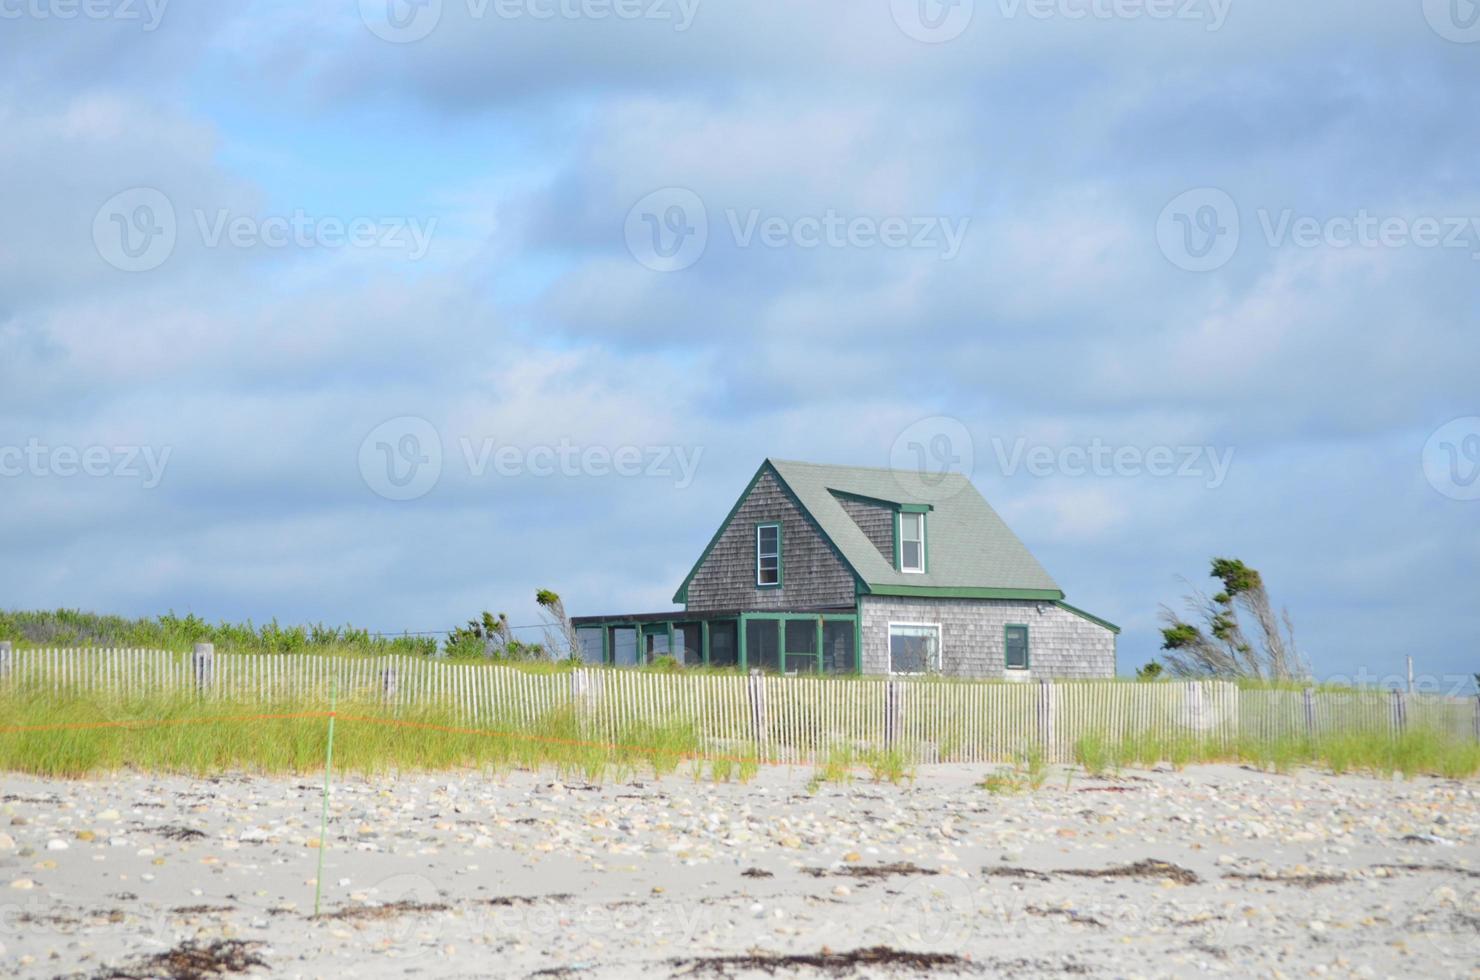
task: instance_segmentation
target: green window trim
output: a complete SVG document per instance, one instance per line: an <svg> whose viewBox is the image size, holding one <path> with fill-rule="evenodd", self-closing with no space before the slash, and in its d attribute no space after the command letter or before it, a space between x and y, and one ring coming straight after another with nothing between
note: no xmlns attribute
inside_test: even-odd
<svg viewBox="0 0 1480 980"><path fill-rule="evenodd" d="M894 518L894 570L903 574L928 574L928 544L927 517L925 511L902 511L896 511ZM903 561L903 525L906 513L917 516L918 520L920 553L920 564L918 568L905 568Z"/></svg>
<svg viewBox="0 0 1480 980"><path fill-rule="evenodd" d="M861 617L855 613L793 613L765 611L740 612L737 624L738 651L737 666L743 673L752 670L751 657L747 639L747 624L757 621L775 622L781 673L785 675L786 659L785 625L789 622L804 620L815 622L816 662L819 675L834 677L862 675L862 635ZM825 624L844 623L852 626L853 644L851 669L845 672L829 672L824 669L823 635Z"/></svg>
<svg viewBox="0 0 1480 980"><path fill-rule="evenodd" d="M782 524L778 522L762 522L755 525L755 584L757 588L766 589L781 588L784 580L784 549ZM775 575L776 579L773 583L762 581L762 558L774 558L776 563ZM762 550L762 532L768 529L775 529L775 553Z"/></svg>
<svg viewBox="0 0 1480 980"><path fill-rule="evenodd" d="M926 586L881 584L870 584L859 594L892 597L1006 599L1035 600L1054 603L1062 598L1063 593L1055 590L971 587Z"/></svg>
<svg viewBox="0 0 1480 980"><path fill-rule="evenodd" d="M1089 613L1060 599L1055 602L1056 606L1076 616L1109 630L1114 634L1118 634L1122 631L1119 626L1104 619Z"/></svg>
<svg viewBox="0 0 1480 980"><path fill-rule="evenodd" d="M1031 671L1031 649L1030 630L1027 624L1016 624L1010 623L1004 625L1004 668L1009 671ZM1016 666L1011 662L1012 650L1012 634L1014 630L1022 630L1022 642L1023 662L1021 666Z"/></svg>

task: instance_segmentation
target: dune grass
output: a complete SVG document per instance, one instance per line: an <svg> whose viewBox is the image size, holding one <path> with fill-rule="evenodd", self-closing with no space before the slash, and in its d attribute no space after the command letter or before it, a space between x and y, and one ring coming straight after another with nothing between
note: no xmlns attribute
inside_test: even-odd
<svg viewBox="0 0 1480 980"><path fill-rule="evenodd" d="M1319 739L1287 738L1264 741L1248 740L1240 742L1236 749L1238 759L1276 772L1287 772L1298 766L1315 765L1337 773L1357 772L1389 776L1399 774L1407 778L1422 775L1459 779L1471 778L1480 773L1480 743L1461 740L1430 729L1416 728L1402 733L1395 738L1386 733L1364 733L1330 736Z"/></svg>
<svg viewBox="0 0 1480 980"><path fill-rule="evenodd" d="M327 740L327 704L302 701L268 703L163 692L140 696L79 693L15 684L0 692L0 770L76 778L123 769L207 775L230 771L306 774L322 770ZM566 777L595 781L670 774L684 766L697 778L747 781L761 764L755 746L721 747L706 744L692 724L679 720L656 724L635 722L600 730L569 706L528 721L486 717L472 723L448 708L392 708L373 700L346 700L337 705L336 769L358 774L465 769L551 769ZM1337 773L1472 778L1480 774L1480 743L1419 725L1396 737L1377 731L1319 738L1246 739L1226 744L1190 738L1081 736L1074 744L1073 760L1091 775L1115 774L1126 768L1238 761L1280 773L1309 765ZM812 784L846 782L862 775L896 784L915 779L916 754L910 746L874 747L851 743L830 748L818 762ZM1045 783L1047 763L1040 749L1021 751L1012 772L994 780L996 790L1035 788Z"/></svg>
<svg viewBox="0 0 1480 980"><path fill-rule="evenodd" d="M220 622L212 623L192 614L181 617L171 612L162 616L134 618L63 609L46 611L0 610L0 640L12 640L18 647L98 647L145 648L182 652L191 650L195 643L212 642L220 652L257 653L301 653L434 655L439 648L439 637L378 634L351 626L330 626L323 624L280 624L276 618L264 624Z"/></svg>
<svg viewBox="0 0 1480 980"><path fill-rule="evenodd" d="M1414 728L1395 737L1384 731L1306 738L1243 739L1226 746L1191 738L1167 738L1150 734L1114 739L1099 735L1082 736L1074 745L1074 761L1092 776L1113 775L1128 767L1149 768L1166 763L1179 770L1192 763L1241 762L1283 774L1307 765L1337 773L1361 773L1388 776L1399 774L1408 778L1423 775L1460 779L1480 775L1480 743L1459 739L1431 729Z"/></svg>
<svg viewBox="0 0 1480 980"><path fill-rule="evenodd" d="M17 689L0 693L0 771L75 778L125 769L198 775L235 771L268 774L307 774L323 770L327 741L327 704L242 702L173 694L122 697ZM697 778L749 780L758 768L754 754L708 753L691 725L633 723L611 740L590 731L570 707L550 712L529 725L497 718L471 723L451 712L431 709L391 710L378 703L349 700L336 705L335 771L366 775L410 771L473 769L500 772L517 768L555 771L563 777L593 781L667 775L687 765Z"/></svg>

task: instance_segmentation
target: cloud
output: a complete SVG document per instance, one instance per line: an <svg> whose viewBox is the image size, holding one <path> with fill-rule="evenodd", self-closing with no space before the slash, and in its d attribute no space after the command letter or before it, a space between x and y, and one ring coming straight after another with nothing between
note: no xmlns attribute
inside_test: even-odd
<svg viewBox="0 0 1480 980"><path fill-rule="evenodd" d="M7 604L358 621L381 628L447 627L486 607L533 619L532 588L555 586L578 613L661 607L765 455L884 466L900 433L932 414L957 418L973 436L977 482L1080 605L1123 624L1122 667L1155 655L1155 610L1217 554L1234 553L1262 568L1326 671L1420 647L1438 669L1463 667L1464 584L1480 572L1468 510L1425 484L1418 455L1430 431L1474 407L1476 266L1463 249L1341 248L1266 242L1261 217L1480 216L1471 176L1477 131L1462 124L1477 76L1472 50L1440 40L1411 5L1238 3L1224 23L1036 17L1011 4L982 4L959 39L936 45L912 40L882 3L700 5L692 24L483 16L449 0L437 30L415 45L382 41L350 10L275 2L234 9L172 7L147 38L122 25L7 20L0 49L0 444L171 449L164 480L31 476L1 480L0 534L28 559L0 567ZM196 216L274 217L297 212L343 219L398 211L440 221L426 256L414 262L398 250L210 246ZM1004 474L991 459L993 438L1050 446L1206 446L1235 452L1227 480ZM469 465L488 447L555 448L702 448L691 484L666 476L505 476ZM1219 270L1187 273L1158 250L1157 217L1173 197L1198 186L1223 189L1241 213L1239 249ZM100 254L94 227L105 201L141 186L165 194L178 220L173 250L155 269L125 273ZM689 268L662 273L638 261L626 233L634 204L667 186L692 190L707 208L707 245ZM442 478L418 500L384 500L360 469L361 443L379 424L423 418L442 443ZM956 249L805 243L807 224L840 220L947 219L964 231ZM776 245L742 230L772 219L784 230Z"/></svg>

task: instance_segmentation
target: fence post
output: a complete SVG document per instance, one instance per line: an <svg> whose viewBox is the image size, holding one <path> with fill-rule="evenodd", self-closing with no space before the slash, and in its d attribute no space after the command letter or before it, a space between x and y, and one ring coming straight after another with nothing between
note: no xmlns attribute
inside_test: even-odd
<svg viewBox="0 0 1480 980"><path fill-rule="evenodd" d="M1052 681L1047 679L1039 679L1038 722L1040 744L1046 762L1057 761L1055 757L1055 735L1056 689Z"/></svg>
<svg viewBox="0 0 1480 980"><path fill-rule="evenodd" d="M1206 716L1203 684L1199 681L1186 681L1185 685L1186 699L1186 723L1193 737L1200 738L1206 727Z"/></svg>
<svg viewBox="0 0 1480 980"><path fill-rule="evenodd" d="M590 676L585 668L576 668L571 671L570 678L570 697L572 708L579 724L584 728L589 717L592 713L592 689Z"/></svg>
<svg viewBox="0 0 1480 980"><path fill-rule="evenodd" d="M0 641L0 681L8 680L12 670L13 658L13 650L12 641Z"/></svg>
<svg viewBox="0 0 1480 980"><path fill-rule="evenodd" d="M763 760L767 728L765 678L760 670L752 670L748 679L748 691L752 720L753 736L758 752Z"/></svg>
<svg viewBox="0 0 1480 980"><path fill-rule="evenodd" d="M885 748L891 748L898 741L903 727L903 706L902 690L897 680L890 679L885 682L885 703L884 734Z"/></svg>
<svg viewBox="0 0 1480 980"><path fill-rule="evenodd" d="M382 670L381 676L383 701L387 704L394 704L397 699L398 689L398 676L395 666L388 666Z"/></svg>
<svg viewBox="0 0 1480 980"><path fill-rule="evenodd" d="M1400 735L1407 729L1406 695L1400 690L1395 689L1390 692L1392 729L1394 736Z"/></svg>
<svg viewBox="0 0 1480 980"><path fill-rule="evenodd" d="M1480 742L1480 693L1477 693L1475 704L1475 709L1473 721L1474 733L1476 740Z"/></svg>
<svg viewBox="0 0 1480 980"><path fill-rule="evenodd" d="M1316 732L1315 720L1314 689L1308 686L1303 691L1303 706L1306 735L1308 739L1314 740Z"/></svg>
<svg viewBox="0 0 1480 980"><path fill-rule="evenodd" d="M192 673L197 690L203 692L212 687L214 682L214 645L210 643L196 643L192 657Z"/></svg>

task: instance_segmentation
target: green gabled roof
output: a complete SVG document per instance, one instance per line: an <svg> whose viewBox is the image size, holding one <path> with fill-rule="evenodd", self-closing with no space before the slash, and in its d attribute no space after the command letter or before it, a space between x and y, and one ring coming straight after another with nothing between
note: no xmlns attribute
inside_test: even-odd
<svg viewBox="0 0 1480 980"><path fill-rule="evenodd" d="M964 475L950 474L927 480L914 471L837 466L778 460L766 461L860 578L862 591L883 595L916 595L1061 600L1065 594ZM913 509L928 507L926 538L927 570L923 573L899 573L846 512L835 494L875 500Z"/></svg>
<svg viewBox="0 0 1480 980"><path fill-rule="evenodd" d="M1050 601L1117 632L1119 628L1063 603L1064 592L965 477L954 473L926 481L913 471L839 466L768 459L762 464L715 533L675 595L674 602L687 602L687 587L763 474L770 471L855 577L861 594L950 598L994 598ZM927 513L926 573L899 573L843 508L839 497Z"/></svg>

